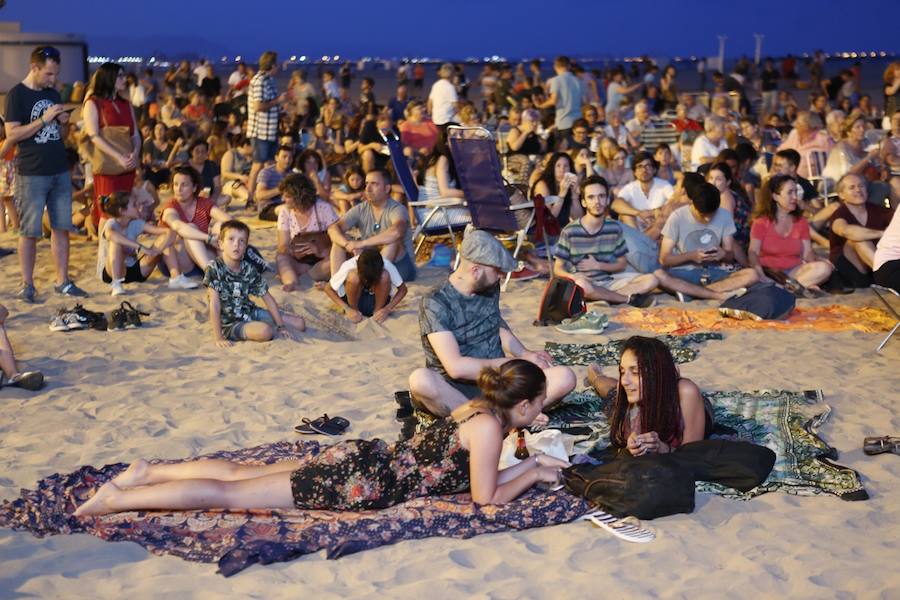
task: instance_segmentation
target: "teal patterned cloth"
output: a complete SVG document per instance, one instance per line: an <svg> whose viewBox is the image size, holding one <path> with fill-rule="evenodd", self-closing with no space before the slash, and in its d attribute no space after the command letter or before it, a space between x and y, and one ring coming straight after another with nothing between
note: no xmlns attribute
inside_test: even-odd
<svg viewBox="0 0 900 600"><path fill-rule="evenodd" d="M778 490L797 495L833 494L845 500L863 500L869 498L856 471L832 462L838 453L817 435L817 430L830 416L831 408L823 402L822 391L797 392L780 390L760 390L748 392L732 391L704 392L714 409L716 424L733 429L735 434L712 436L716 438L750 442L768 447L776 453L776 462L768 479L761 485L745 493L713 483L697 482L697 490L733 498L747 499L768 492ZM605 412L605 401L592 391L570 393L559 407L550 413L549 428L557 428L578 438L575 448L576 453L599 452L609 446L609 427Z"/></svg>
<svg viewBox="0 0 900 600"><path fill-rule="evenodd" d="M562 365L587 365L595 362L603 366L610 366L618 364L624 339L620 339L601 344L578 344L547 342L544 347L556 363ZM696 346L710 340L723 340L723 333L695 333L684 335L668 335L656 336L670 348L676 363L686 363L695 360L699 352Z"/></svg>

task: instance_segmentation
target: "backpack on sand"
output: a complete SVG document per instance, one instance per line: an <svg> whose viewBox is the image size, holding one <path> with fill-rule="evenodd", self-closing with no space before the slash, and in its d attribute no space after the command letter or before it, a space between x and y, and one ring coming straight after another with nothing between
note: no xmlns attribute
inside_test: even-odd
<svg viewBox="0 0 900 600"><path fill-rule="evenodd" d="M542 217L545 208L542 196L538 195L534 197L535 211L537 218L537 235L539 240L542 236L547 250L550 278L545 288L540 301L537 320L533 323L537 326L555 325L561 323L564 319L576 317L585 313L587 309L585 302L583 289L570 279L556 276L553 271L553 260L552 247L546 234L546 227Z"/></svg>

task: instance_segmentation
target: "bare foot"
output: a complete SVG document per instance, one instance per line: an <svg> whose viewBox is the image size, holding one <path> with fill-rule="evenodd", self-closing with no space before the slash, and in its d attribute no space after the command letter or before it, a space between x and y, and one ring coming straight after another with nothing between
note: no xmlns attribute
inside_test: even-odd
<svg viewBox="0 0 900 600"><path fill-rule="evenodd" d="M148 471L150 466L148 462L141 458L132 463L127 469L111 480L118 488L127 488L145 485L147 482Z"/></svg>
<svg viewBox="0 0 900 600"><path fill-rule="evenodd" d="M99 488L95 493L93 497L76 509L74 516L79 517L104 515L115 511L108 506L109 501L122 491L111 480Z"/></svg>
<svg viewBox="0 0 900 600"><path fill-rule="evenodd" d="M313 287L318 290L320 291L324 291L325 287L328 283L327 281L317 281L313 283Z"/></svg>
<svg viewBox="0 0 900 600"><path fill-rule="evenodd" d="M742 287L726 292L721 292L719 295L718 300L723 301L733 297L737 298L742 296L748 291L746 287Z"/></svg>
<svg viewBox="0 0 900 600"><path fill-rule="evenodd" d="M282 287L282 288L284 292L291 292L297 289L297 282L291 282L293 283L285 284Z"/></svg>

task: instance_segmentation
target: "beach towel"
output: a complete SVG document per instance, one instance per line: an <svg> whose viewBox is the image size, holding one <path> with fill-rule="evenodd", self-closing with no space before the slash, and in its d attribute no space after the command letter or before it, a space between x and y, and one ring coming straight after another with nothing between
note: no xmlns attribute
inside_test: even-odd
<svg viewBox="0 0 900 600"><path fill-rule="evenodd" d="M85 466L71 473L52 475L39 481L33 490L22 490L19 498L0 503L0 526L29 531L39 537L60 534L86 533L108 541L132 541L159 555L174 555L189 561L218 563L220 574L230 576L252 565L286 561L325 549L329 559L401 541L437 536L467 538L480 534L547 526L571 521L591 510L588 503L563 491L550 493L532 490L515 501L502 506L475 506L467 494L420 498L381 511L349 512L293 510L142 512L133 511L96 518L77 519L71 516L74 507L88 498L95 489L122 471L128 465L119 463L97 468ZM249 463L268 463L318 452L319 444L310 440L294 443L282 442L229 452L219 452L205 456Z"/></svg>
<svg viewBox="0 0 900 600"><path fill-rule="evenodd" d="M798 392L779 390L760 390L751 392L729 391L703 392L714 408L716 424L734 431L713 438L752 442L769 448L776 453L776 463L768 479L761 485L746 493L705 482L697 482L697 490L733 498L747 499L767 492L778 491L799 495L833 494L845 500L863 500L869 498L854 470L834 463L838 452L817 435L817 430L830 416L831 408L824 403L821 390ZM548 426L579 437L574 450L590 455L608 447L610 431L605 410L606 401L592 391L569 394L559 408L551 412Z"/></svg>
<svg viewBox="0 0 900 600"><path fill-rule="evenodd" d="M889 331L895 322L884 310L869 307L857 308L839 305L795 308L786 321L766 321L740 320L723 317L716 308L693 310L670 307L648 309L622 308L612 320L624 326L651 332L679 335L702 331L753 329L780 330L813 330L826 332L855 331L870 333Z"/></svg>
<svg viewBox="0 0 900 600"><path fill-rule="evenodd" d="M603 366L617 365L621 354L621 348L626 340L622 339L600 344L579 344L547 342L544 348L558 365L586 365L596 362ZM676 363L686 363L695 360L699 350L695 346L710 340L722 340L724 336L720 333L695 333L686 335L663 335L658 338L668 346Z"/></svg>

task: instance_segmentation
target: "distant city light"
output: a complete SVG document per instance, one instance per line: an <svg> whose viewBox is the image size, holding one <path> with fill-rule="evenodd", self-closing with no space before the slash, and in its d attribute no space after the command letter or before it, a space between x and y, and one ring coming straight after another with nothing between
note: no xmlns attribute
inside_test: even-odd
<svg viewBox="0 0 900 600"><path fill-rule="evenodd" d="M300 57L300 61L303 62L307 60L307 56L305 55L301 55Z"/></svg>

